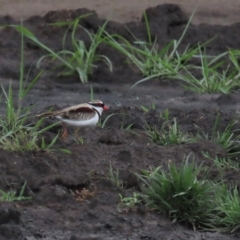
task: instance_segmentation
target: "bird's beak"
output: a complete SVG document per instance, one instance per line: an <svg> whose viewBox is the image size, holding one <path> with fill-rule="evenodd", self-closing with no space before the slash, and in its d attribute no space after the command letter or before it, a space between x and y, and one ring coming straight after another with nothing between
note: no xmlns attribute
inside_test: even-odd
<svg viewBox="0 0 240 240"><path fill-rule="evenodd" d="M109 107L105 105L104 106L103 108L105 111L110 109L109 108Z"/></svg>

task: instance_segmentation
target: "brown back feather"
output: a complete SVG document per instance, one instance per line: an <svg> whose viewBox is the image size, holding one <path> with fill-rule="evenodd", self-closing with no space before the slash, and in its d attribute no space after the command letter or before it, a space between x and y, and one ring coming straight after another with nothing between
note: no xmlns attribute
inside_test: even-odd
<svg viewBox="0 0 240 240"><path fill-rule="evenodd" d="M95 114L95 112L93 108L87 104L83 103L85 104L80 104L73 106L65 108L64 109L51 112L46 112L36 115L36 117L54 117L56 116L67 117L68 119L69 115L76 113L81 114L87 114L92 115L89 113Z"/></svg>

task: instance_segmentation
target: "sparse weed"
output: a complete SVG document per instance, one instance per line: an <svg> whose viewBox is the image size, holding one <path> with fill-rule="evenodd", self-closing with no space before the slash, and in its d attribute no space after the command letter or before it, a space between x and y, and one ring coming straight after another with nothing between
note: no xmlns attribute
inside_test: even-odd
<svg viewBox="0 0 240 240"><path fill-rule="evenodd" d="M148 108L144 106L141 105L140 108L146 113L150 111L151 110L155 110L156 108L155 103L152 103L150 107L151 108Z"/></svg>
<svg viewBox="0 0 240 240"><path fill-rule="evenodd" d="M132 197L123 197L120 193L119 195L120 199L120 203L118 205L118 210L119 212L126 211L131 211L135 209L133 208L137 207L135 206L142 203L142 200L141 195L135 192L134 192Z"/></svg>
<svg viewBox="0 0 240 240"><path fill-rule="evenodd" d="M106 126L107 121L113 116L117 114L113 113L109 115L108 115L102 123L101 119L98 124L98 126L102 127L100 128L105 128Z"/></svg>
<svg viewBox="0 0 240 240"><path fill-rule="evenodd" d="M162 127L160 131L155 127L147 126L146 130L147 134L151 139L154 142L160 145L167 146L165 145L180 144L191 142L195 141L193 140L195 139L191 137L187 134L181 131L177 122L177 120L175 117L173 120L173 124L169 124L169 122L165 122Z"/></svg>
<svg viewBox="0 0 240 240"><path fill-rule="evenodd" d="M98 124L98 126L100 126L102 128L106 128L106 125L109 119L114 116L123 116L121 124L120 129L131 130L131 129L134 124L135 123L131 123L126 126L125 125L125 120L124 115L126 114L113 113L109 115L104 119L103 123L101 120L100 120Z"/></svg>
<svg viewBox="0 0 240 240"><path fill-rule="evenodd" d="M133 132L132 130L132 126L133 127L135 123L133 122L134 123L129 123L127 122L126 124L126 120L125 116L129 116L129 114L121 114L120 116L122 117L122 121L121 124L120 129L125 129L125 130Z"/></svg>
<svg viewBox="0 0 240 240"><path fill-rule="evenodd" d="M73 139L75 143L82 145L84 144L84 140L82 136L75 136Z"/></svg>
<svg viewBox="0 0 240 240"><path fill-rule="evenodd" d="M212 160L216 165L218 167L221 169L225 170L226 169L231 169L238 170L240 168L240 164L238 162L234 161L227 157L220 157L216 156L213 158L210 156L208 152L202 152L203 156L207 158Z"/></svg>
<svg viewBox="0 0 240 240"><path fill-rule="evenodd" d="M123 122L121 124L121 129L129 130L130 131L132 127L134 124L135 123L132 123L126 126L124 126L124 119Z"/></svg>
<svg viewBox="0 0 240 240"><path fill-rule="evenodd" d="M115 172L113 169L111 164L110 162L109 169L109 175L108 173L107 179L111 181L113 185L119 188L123 188L123 184L122 180L119 179L119 173L118 168Z"/></svg>
<svg viewBox="0 0 240 240"><path fill-rule="evenodd" d="M17 201L30 200L31 198L32 197L27 197L23 196L25 190L26 184L26 182L25 182L22 187L18 196L17 197L17 192L13 190L11 190L7 192L4 191L0 189L0 202L12 202Z"/></svg>
<svg viewBox="0 0 240 240"><path fill-rule="evenodd" d="M167 109L166 108L164 112L160 114L160 118L161 118L165 121L169 121L169 110Z"/></svg>
<svg viewBox="0 0 240 240"><path fill-rule="evenodd" d="M55 144L59 136L59 132L52 140L49 144L46 144L44 139L43 136L41 140L40 149L41 149L47 152L60 152L64 153L69 154L72 152L70 150L63 148L58 148L56 149L52 147L55 145ZM43 132L39 132L40 135ZM55 124L51 125L54 126L55 126Z"/></svg>

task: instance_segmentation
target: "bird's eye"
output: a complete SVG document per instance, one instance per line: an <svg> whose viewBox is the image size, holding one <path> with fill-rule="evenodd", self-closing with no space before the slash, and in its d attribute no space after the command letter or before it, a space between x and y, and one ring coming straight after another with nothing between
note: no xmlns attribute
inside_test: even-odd
<svg viewBox="0 0 240 240"><path fill-rule="evenodd" d="M102 107L105 106L101 103L96 103L92 105L94 105L94 106L98 107Z"/></svg>
<svg viewBox="0 0 240 240"><path fill-rule="evenodd" d="M98 107L102 107L103 109L104 105L103 103L89 103L93 106Z"/></svg>

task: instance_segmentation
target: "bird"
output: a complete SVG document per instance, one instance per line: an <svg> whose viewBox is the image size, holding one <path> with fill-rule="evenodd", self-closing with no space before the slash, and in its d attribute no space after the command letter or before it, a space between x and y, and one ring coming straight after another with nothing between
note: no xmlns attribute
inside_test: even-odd
<svg viewBox="0 0 240 240"><path fill-rule="evenodd" d="M109 109L109 107L105 105L102 101L98 100L92 100L91 102L79 104L59 110L50 112L47 112L41 113L35 116L38 118L55 118L61 121L63 129L62 138L62 140L66 138L68 134L66 125L71 126L77 127L77 131L79 127L83 127L96 126L100 119L103 112Z"/></svg>

